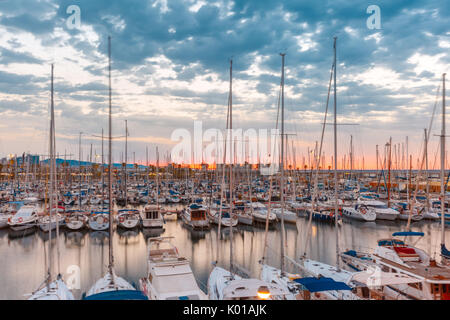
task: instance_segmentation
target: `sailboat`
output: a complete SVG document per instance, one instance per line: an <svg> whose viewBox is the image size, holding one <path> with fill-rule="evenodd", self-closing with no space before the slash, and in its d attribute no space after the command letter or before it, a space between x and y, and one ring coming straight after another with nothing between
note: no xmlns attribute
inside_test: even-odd
<svg viewBox="0 0 450 320"><path fill-rule="evenodd" d="M313 276L313 278L307 280L319 283L321 278L330 279L334 281L324 283L321 287L321 294L326 295L328 299L349 300L356 300L360 299L357 295L353 294L348 286L342 286L351 276L353 274L340 268L339 257L339 241L338 214L334 214L336 250L336 266L332 266L321 262L310 259L306 259L304 256L300 259L305 272ZM333 69L334 99L334 180L334 212L339 212L338 182L337 165L337 101L336 78L336 43L337 37L334 37L334 43L333 47L334 51ZM307 228L310 228L309 223Z"/></svg>
<svg viewBox="0 0 450 320"><path fill-rule="evenodd" d="M52 251L52 236L51 238L52 229L49 225L48 230L49 234L48 247L48 269L46 278L40 287L36 291L32 293L28 300L74 300L73 294L65 284L59 271L59 247L57 248L58 270L58 274L54 280L53 279L52 264L53 266ZM53 75L54 67L52 63L51 68L51 96L50 135L49 145L50 161L50 183L49 202L50 206L48 224L52 223L54 209L52 210L53 206L57 204L56 175L55 146L55 128L54 111L53 88ZM58 224L56 224L57 245L59 240L59 231Z"/></svg>
<svg viewBox="0 0 450 320"><path fill-rule="evenodd" d="M127 193L128 189L127 180L127 161L128 157L127 146L127 142L129 134L127 124L127 120L125 120L125 152L124 173L125 171L124 191L125 197L124 195L125 208L118 210L117 219L119 228L129 229L133 229L137 227L140 223L140 214L139 210L127 208L128 202L128 197Z"/></svg>
<svg viewBox="0 0 450 320"><path fill-rule="evenodd" d="M295 300L301 289L302 286L292 280L300 277L300 276L287 273L285 270L285 246L284 242L285 238L285 228L284 224L285 220L285 214L287 210L285 210L285 181L284 177L285 163L284 146L285 148L284 119L284 79L285 53L281 53L282 60L281 81L281 140L280 187L280 194L281 206L277 210L277 216L281 222L281 232L280 230L281 248L280 269L270 266L265 263L265 254L266 250L264 250L264 255L261 261L261 270L260 279L268 283L273 283L278 285L290 294L278 297L282 299ZM272 180L271 181L269 196L269 207L271 206ZM268 225L269 221L267 219L266 224L266 231L265 240L267 238ZM291 213L295 216L293 220L295 222L297 217L295 213ZM267 239L263 245L267 246Z"/></svg>
<svg viewBox="0 0 450 320"><path fill-rule="evenodd" d="M108 204L109 212L109 261L108 270L105 275L94 284L83 297L84 300L149 300L142 292L137 290L123 278L116 276L114 268L113 233L113 217L112 206L113 202L112 179L112 103L111 99L112 94L111 89L111 37L108 37L108 54L109 96L109 143L108 166L108 196L109 200Z"/></svg>
<svg viewBox="0 0 450 320"><path fill-rule="evenodd" d="M445 100L445 78L446 74L444 73L442 77L443 85L442 108L442 122L441 145L441 178L440 176L441 182L441 211L440 215L441 221L441 255L444 263L449 265L450 261L450 251L446 248L445 243L445 218L446 214L445 203L445 196L446 192L444 183L445 167L445 132L446 134L445 127L445 107L446 109Z"/></svg>
<svg viewBox="0 0 450 320"><path fill-rule="evenodd" d="M403 282L399 282L391 281L383 290L387 296L394 296L398 299L437 300L450 300L450 270L446 264L445 251L444 227L441 226L441 250L442 260L440 265L435 259L422 249L418 248L413 244L406 243L406 238L412 239L416 238L415 244L424 236L423 232L404 231L398 232L394 232L390 238L379 239L374 253L366 253L353 250L349 250L340 254L342 260L349 266L354 269L360 271L371 270L381 270L399 276L408 276L413 277L415 281L410 280ZM445 161L445 98L443 99L442 111L441 144L441 205L445 203L444 171ZM444 97L445 97L445 73L443 79ZM426 140L428 137L425 130ZM426 148L425 150L425 160L426 158ZM400 239L401 236L405 240ZM379 274L377 280L379 282Z"/></svg>
<svg viewBox="0 0 450 320"><path fill-rule="evenodd" d="M230 271L215 265L209 276L207 285L208 289L208 295L210 300L254 300L258 299L263 300L273 299L279 297L284 297L289 292L277 284L269 283L259 279L246 279L236 275L233 271L234 267L233 260L233 225L229 224L230 246ZM232 60L230 60L230 81L227 116L227 137L232 129ZM230 205L230 212L233 212L233 166L230 164L229 179ZM224 188L224 184L226 152L227 139L225 139L224 158L224 172L222 180L222 193ZM218 255L220 231L221 224L220 220L223 215L219 214L219 227L217 239L217 255Z"/></svg>

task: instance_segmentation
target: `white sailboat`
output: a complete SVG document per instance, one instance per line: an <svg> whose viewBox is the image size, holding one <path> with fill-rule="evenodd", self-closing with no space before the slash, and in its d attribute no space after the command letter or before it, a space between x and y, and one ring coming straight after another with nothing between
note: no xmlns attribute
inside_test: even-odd
<svg viewBox="0 0 450 320"><path fill-rule="evenodd" d="M56 234L58 269L58 274L54 280L52 270L53 266L52 251L52 229L51 225L53 221L53 213L57 214L55 210L49 210L49 214L47 223L49 224L48 230L49 234L48 247L48 267L46 279L36 291L32 293L28 300L74 300L73 294L66 285L63 280L59 268L60 268L59 259L59 224L56 222ZM50 208L57 204L56 162L55 159L55 129L54 112L53 89L53 73L54 67L52 63L51 70L51 96L50 127L49 152L50 156L49 160L50 170L50 179L49 200Z"/></svg>
<svg viewBox="0 0 450 320"><path fill-rule="evenodd" d="M69 210L66 217L65 222L65 226L70 230L80 230L85 227L88 220L88 218L85 212L81 210L77 210L75 209L73 210Z"/></svg>
<svg viewBox="0 0 450 320"><path fill-rule="evenodd" d="M339 251L339 239L338 214L334 215L335 220L336 266L332 266L321 262L302 257L301 262L306 273L310 274L315 278L310 281L321 281L320 278L324 277L324 279L331 279L335 282L324 283L320 291L321 294L317 297L320 299L320 296L325 296L329 299L359 300L360 298L351 292L349 287L345 285L345 281L348 277L350 273L340 268ZM337 101L336 78L336 38L335 36L333 50L334 48L333 74L332 72L334 88L334 134L334 212L339 212L338 203L339 205L338 188L337 159ZM310 228L309 223L307 228ZM306 252L306 245L305 247L305 254Z"/></svg>
<svg viewBox="0 0 450 320"><path fill-rule="evenodd" d="M124 279L116 275L114 268L113 241L113 215L112 208L113 202L112 179L112 122L111 79L111 38L108 36L108 55L109 65L108 69L109 79L109 143L108 166L108 196L109 200L108 204L109 214L109 261L108 270L103 277L98 280L88 291L83 298L85 300L147 300L147 298L142 292L137 290Z"/></svg>
<svg viewBox="0 0 450 320"><path fill-rule="evenodd" d="M24 205L18 210L16 214L9 218L7 222L8 226L14 231L20 231L32 228L34 228L38 219L38 207L35 205Z"/></svg>
<svg viewBox="0 0 450 320"><path fill-rule="evenodd" d="M252 212L253 218L255 222L264 223L265 223L268 218L268 220L270 225L271 225L276 222L277 217L273 212L269 212L266 206L259 202L252 202L251 204L252 208Z"/></svg>
<svg viewBox="0 0 450 320"><path fill-rule="evenodd" d="M281 206L278 208L271 208L272 180L270 181L269 200L269 207L271 209L271 213L274 212L281 221L281 228L280 232L281 246L280 269L275 268L266 264L265 261L265 256L267 244L268 218L266 221L266 226L264 255L261 261L261 271L260 278L267 283L276 284L286 292L288 292L288 294L281 296L277 296L277 298L282 299L295 300L301 289L300 285L292 281L294 278L298 278L299 275L288 274L285 270L285 228L284 224L286 217L288 222L296 223L297 217L295 213L285 209L285 189L284 174L285 158L284 149L285 145L284 122L284 77L285 53L280 54L282 58L281 81L280 88L281 86L281 142L280 185L280 194Z"/></svg>
<svg viewBox="0 0 450 320"><path fill-rule="evenodd" d="M342 210L342 215L352 219L369 222L374 221L375 221L377 217L376 214L375 210L364 205L360 205L356 204L355 206L351 207L343 207Z"/></svg>
<svg viewBox="0 0 450 320"><path fill-rule="evenodd" d="M440 196L441 200L441 210L440 214L441 220L441 256L443 261L446 265L450 265L450 251L446 248L445 241L445 220L446 215L445 202L446 204L445 198L446 192L444 183L445 167L445 133L446 135L445 126L445 107L446 109L445 100L445 78L446 74L444 73L442 76L443 85L442 108L442 115L441 152L441 175L440 179L441 184L440 188L441 194ZM447 298L449 295L447 290L447 292Z"/></svg>
<svg viewBox="0 0 450 320"><path fill-rule="evenodd" d="M230 271L217 266L217 259L214 268L211 272L208 279L208 295L210 300L254 300L259 299L266 300L284 296L289 293L281 287L276 284L268 283L258 279L245 279L240 277L233 272L234 267L233 258L233 226L231 223L229 227L230 243ZM226 128L229 133L232 128L232 59L230 62L230 81ZM233 167L230 163L229 180L230 204L230 212L233 212ZM219 253L219 243L220 237L222 200L221 199L219 219L219 227L217 239L217 256ZM224 160L226 160L227 144L227 140L231 139L231 135L224 141ZM222 195L223 195L225 171L225 165L226 161L224 161L224 168L222 180Z"/></svg>

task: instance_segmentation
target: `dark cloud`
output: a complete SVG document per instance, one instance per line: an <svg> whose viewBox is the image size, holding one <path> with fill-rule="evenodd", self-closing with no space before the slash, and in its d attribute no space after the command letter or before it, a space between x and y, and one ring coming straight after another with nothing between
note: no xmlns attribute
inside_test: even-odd
<svg viewBox="0 0 450 320"><path fill-rule="evenodd" d="M162 84L164 80L191 81L197 77L214 71L222 81L227 82L229 58L234 60L234 79L253 83L257 92L266 96L260 101L249 103L251 98L235 89L234 103L237 110L246 114L247 118L238 120L244 125L253 121L252 115L263 110L275 122L281 60L279 53L286 52L286 84L289 89L286 95L286 107L293 119L299 120L309 112L323 114L333 56L333 37L337 35L338 85L338 111L341 116L353 118L363 116L372 121L364 124L368 127L387 125L373 116L373 111L394 112L396 127L423 126L423 119L414 112L404 112L418 98L434 94L436 88L428 84L440 81L431 70L426 70L417 75L414 70L415 66L408 59L415 54L443 55L439 63L449 64L448 48L439 46L439 40L449 40L450 8L448 3L436 0L380 0L375 2L381 9L381 30L370 30L366 27L368 1L328 0L318 3L308 0L244 0L207 2L196 12L189 11L192 1L167 0L168 11L151 1L127 0L68 0L36 2L0 0L0 25L16 30L31 32L46 46L54 45L71 46L84 58L91 62L83 68L92 75L106 78L107 35L112 35L112 55L113 69L141 88L144 97L165 96L182 103L195 104L195 110L184 110L192 119L204 116L214 122L226 114L227 88L201 93L189 84L184 88L172 88ZM61 104L60 109L63 119L86 119L86 126L95 126L95 117L105 116L107 91L106 82L88 81L84 84L74 85L61 81L55 82L55 91L63 98L68 97L76 101L90 101L89 111L80 112L79 107ZM0 93L26 95L47 92L49 79L18 75L2 71L0 75ZM393 70L399 79L418 84L415 88L386 87L384 83L368 85L354 77L376 67ZM66 29L67 7L74 4L80 6L82 26L91 26L100 39L99 43L86 41L77 36L81 31ZM12 49L1 48L0 64L5 66L13 62L28 63L44 63L31 55L20 51L20 44L12 39L9 43ZM148 109L153 132L162 134L178 123L173 119L159 119L155 110L165 107L151 104ZM158 81L153 77L156 72L169 66L147 61L161 55L166 57L176 74L159 75ZM248 75L249 68L256 62L257 57L264 57L260 65L261 71L257 76ZM70 41L54 32L55 28L62 28L70 34ZM114 113L129 111L129 105L114 105ZM2 108L12 109L13 105L7 100ZM424 112L428 106L422 102L418 107ZM114 88L114 94L121 95L120 88ZM67 61L76 62L75 57L66 57ZM136 125L145 132L145 126ZM38 112L35 107L29 112ZM137 124L145 119L136 119Z"/></svg>

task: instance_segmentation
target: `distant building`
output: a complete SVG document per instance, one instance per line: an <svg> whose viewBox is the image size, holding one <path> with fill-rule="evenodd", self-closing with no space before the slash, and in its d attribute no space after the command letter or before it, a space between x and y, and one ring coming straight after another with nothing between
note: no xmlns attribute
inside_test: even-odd
<svg viewBox="0 0 450 320"><path fill-rule="evenodd" d="M40 160L40 155L24 154L22 156L15 155L15 156L10 158L8 157L2 158L0 161L3 164L8 164L12 159L16 165L16 162L19 167L23 164L39 164Z"/></svg>

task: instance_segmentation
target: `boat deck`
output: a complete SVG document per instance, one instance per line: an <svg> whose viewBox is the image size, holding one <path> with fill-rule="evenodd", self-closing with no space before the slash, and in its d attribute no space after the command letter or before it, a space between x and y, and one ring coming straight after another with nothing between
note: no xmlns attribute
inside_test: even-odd
<svg viewBox="0 0 450 320"><path fill-rule="evenodd" d="M402 265L387 259L381 257L377 255L373 255L383 263L387 265L391 265L397 268L426 279L428 283L436 281L441 283L443 282L450 283L450 268L437 265L433 266L427 266L419 262L408 262L406 263L413 268L408 268Z"/></svg>

